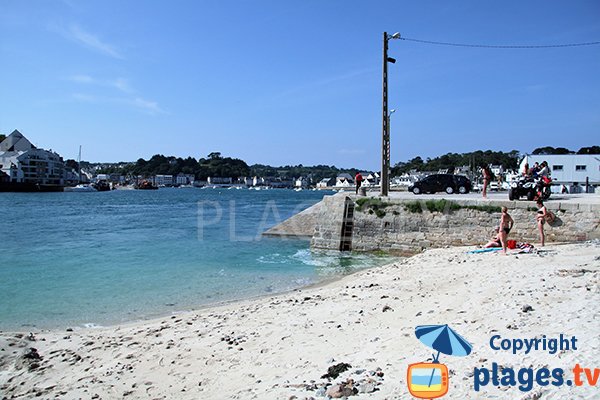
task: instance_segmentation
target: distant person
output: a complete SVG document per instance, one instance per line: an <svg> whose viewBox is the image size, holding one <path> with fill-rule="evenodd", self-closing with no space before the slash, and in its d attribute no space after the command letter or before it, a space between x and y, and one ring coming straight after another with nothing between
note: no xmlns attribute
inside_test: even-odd
<svg viewBox="0 0 600 400"><path fill-rule="evenodd" d="M565 186L567 185L562 184L561 187L561 194L568 194L569 192L567 187Z"/></svg>
<svg viewBox="0 0 600 400"><path fill-rule="evenodd" d="M539 163L537 162L535 162L533 166L530 170L530 176L534 178L536 178L540 169Z"/></svg>
<svg viewBox="0 0 600 400"><path fill-rule="evenodd" d="M526 176L525 177L530 175L530 172L529 163L525 163L522 173L522 176Z"/></svg>
<svg viewBox="0 0 600 400"><path fill-rule="evenodd" d="M536 219L537 224L540 237L540 245L543 246L545 245L545 240L544 225L546 221L548 214L548 210L544 205L542 200L538 199L536 203L538 208Z"/></svg>
<svg viewBox="0 0 600 400"><path fill-rule="evenodd" d="M359 171L355 177L356 191L356 195L358 195L359 190L362 185L363 178Z"/></svg>
<svg viewBox="0 0 600 400"><path fill-rule="evenodd" d="M538 176L543 177L549 177L550 173L549 166L548 168L548 163L545 161L543 161L540 166L540 168L538 172Z"/></svg>
<svg viewBox="0 0 600 400"><path fill-rule="evenodd" d="M483 198L487 198L487 190L488 186L491 181L492 177L492 173L488 165L484 165L483 167L482 165L483 183L482 196Z"/></svg>
<svg viewBox="0 0 600 400"><path fill-rule="evenodd" d="M506 254L507 246L507 239L508 235L512 228L514 224L514 220L512 218L508 213L507 207L502 207L502 215L500 220L499 233L499 237L502 247L504 254Z"/></svg>

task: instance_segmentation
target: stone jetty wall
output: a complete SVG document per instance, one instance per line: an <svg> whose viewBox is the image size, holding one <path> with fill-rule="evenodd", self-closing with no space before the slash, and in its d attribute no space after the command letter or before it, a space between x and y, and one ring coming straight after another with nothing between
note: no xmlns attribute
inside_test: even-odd
<svg viewBox="0 0 600 400"><path fill-rule="evenodd" d="M325 203L322 201L317 203L269 229L262 234L265 236L295 237L298 238L312 238L315 228L321 207Z"/></svg>
<svg viewBox="0 0 600 400"><path fill-rule="evenodd" d="M533 202L503 201L492 201L449 199L445 208L440 211L429 211L425 200L408 200L371 198L371 202L355 209L353 218L352 249L356 251L374 251L381 250L399 254L410 254L422 251L427 248L454 245L474 245L484 243L495 234L493 228L499 224L500 212L487 212L490 208L506 206L515 221L515 225L508 238L538 244L539 236L535 219L537 210ZM600 204L555 203L546 206L558 218L552 226L545 224L546 242L563 242L582 241L600 238ZM341 226L344 216L344 201L348 196L343 195L327 196L321 203L317 214L311 244L313 248L338 250L341 238ZM422 212L418 212L417 202Z"/></svg>

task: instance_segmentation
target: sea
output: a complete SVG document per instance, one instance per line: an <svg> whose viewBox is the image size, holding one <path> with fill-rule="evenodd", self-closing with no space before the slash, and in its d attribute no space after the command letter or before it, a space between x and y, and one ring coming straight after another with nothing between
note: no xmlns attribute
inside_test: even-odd
<svg viewBox="0 0 600 400"><path fill-rule="evenodd" d="M331 192L306 190L298 191L281 189L261 190L214 188L162 188L158 190L121 190L91 193L0 193L0 209L2 213L0 248L0 330L25 330L104 326L148 319L219 303L285 292L339 277L362 269L393 262L389 256L319 251L311 251L308 240L262 237L265 230L316 203Z"/></svg>

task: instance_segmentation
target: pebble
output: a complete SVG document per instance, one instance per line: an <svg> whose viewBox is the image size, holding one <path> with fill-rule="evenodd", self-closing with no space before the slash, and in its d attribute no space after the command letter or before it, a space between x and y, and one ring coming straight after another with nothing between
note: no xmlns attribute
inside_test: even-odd
<svg viewBox="0 0 600 400"><path fill-rule="evenodd" d="M527 304L522 306L522 312L525 313L532 311L534 311L533 307L530 305Z"/></svg>

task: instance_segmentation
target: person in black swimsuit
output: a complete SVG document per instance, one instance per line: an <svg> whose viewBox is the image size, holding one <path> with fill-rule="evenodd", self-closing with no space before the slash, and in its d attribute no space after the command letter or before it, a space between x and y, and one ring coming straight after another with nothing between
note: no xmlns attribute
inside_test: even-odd
<svg viewBox="0 0 600 400"><path fill-rule="evenodd" d="M502 207L502 214L500 222L499 238L502 245L503 253L506 254L507 246L507 239L508 235L514 224L514 221L510 215L508 214L507 207Z"/></svg>

